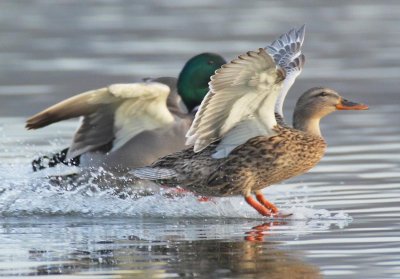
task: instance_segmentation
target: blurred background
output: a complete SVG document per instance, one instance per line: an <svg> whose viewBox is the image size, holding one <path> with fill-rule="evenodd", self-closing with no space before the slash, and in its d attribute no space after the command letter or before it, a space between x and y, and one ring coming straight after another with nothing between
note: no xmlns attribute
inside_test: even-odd
<svg viewBox="0 0 400 279"><path fill-rule="evenodd" d="M177 76L185 61L199 52L218 52L230 60L238 54L265 46L292 27L298 27L305 23L307 28L304 49L306 64L304 71L288 96L286 108L290 110L298 96L310 86L320 85L333 87L346 97L371 104L382 104L400 101L398 89L400 72L400 2L395 0L377 1L372 0L360 1L318 1L292 0L288 1L190 0L155 1L103 0L0 0L0 117L28 116L58 101L81 92L115 83L135 82L145 77L168 76Z"/></svg>

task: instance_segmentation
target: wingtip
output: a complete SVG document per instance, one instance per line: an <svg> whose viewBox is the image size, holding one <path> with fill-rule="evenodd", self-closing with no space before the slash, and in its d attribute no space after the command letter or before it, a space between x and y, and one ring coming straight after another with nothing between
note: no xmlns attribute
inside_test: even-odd
<svg viewBox="0 0 400 279"><path fill-rule="evenodd" d="M25 124L25 128L28 130L33 130L38 128L38 126L36 120L35 122L33 118L29 118L26 122Z"/></svg>
<svg viewBox="0 0 400 279"><path fill-rule="evenodd" d="M291 29L285 33L279 36L279 38L273 41L270 45L265 47L265 49L270 50L270 52L276 52L280 49L284 47L288 44L295 42L300 42L300 48L304 41L305 33L305 29L306 25L304 23L299 29L294 28Z"/></svg>
<svg viewBox="0 0 400 279"><path fill-rule="evenodd" d="M25 127L25 129L29 130L33 130L36 129L29 124L26 124Z"/></svg>
<svg viewBox="0 0 400 279"><path fill-rule="evenodd" d="M42 127L46 125L46 123L47 115L45 114L40 113L38 114L33 116L26 120L25 127L28 130L34 130Z"/></svg>
<svg viewBox="0 0 400 279"><path fill-rule="evenodd" d="M300 42L300 44L303 44L305 35L306 24L304 24L297 30L296 35L297 33L297 37Z"/></svg>

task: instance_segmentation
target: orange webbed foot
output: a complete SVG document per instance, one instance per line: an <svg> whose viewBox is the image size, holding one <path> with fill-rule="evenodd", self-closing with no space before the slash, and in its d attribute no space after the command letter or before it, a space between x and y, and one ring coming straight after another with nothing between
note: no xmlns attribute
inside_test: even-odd
<svg viewBox="0 0 400 279"><path fill-rule="evenodd" d="M250 195L245 197L246 202L260 213L261 215L269 217L273 217L273 212L262 204L257 201L252 197Z"/></svg>
<svg viewBox="0 0 400 279"><path fill-rule="evenodd" d="M272 203L267 200L261 192L262 191L257 191L256 193L256 197L259 202L267 208L273 213L278 213L278 208Z"/></svg>
<svg viewBox="0 0 400 279"><path fill-rule="evenodd" d="M257 200L254 199L254 198L249 195L245 196L245 199L248 204L258 211L261 215L269 217L281 218L285 218L290 216L293 214L281 214L276 206L270 202L263 196L261 192L256 192L256 196Z"/></svg>

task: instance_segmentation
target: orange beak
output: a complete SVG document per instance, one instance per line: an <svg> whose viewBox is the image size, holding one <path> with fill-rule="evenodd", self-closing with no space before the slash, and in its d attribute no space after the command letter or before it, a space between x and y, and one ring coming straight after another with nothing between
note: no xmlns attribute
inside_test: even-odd
<svg viewBox="0 0 400 279"><path fill-rule="evenodd" d="M368 106L363 104L357 103L352 102L342 98L340 101L340 103L336 105L336 109L341 110L367 110L368 108Z"/></svg>

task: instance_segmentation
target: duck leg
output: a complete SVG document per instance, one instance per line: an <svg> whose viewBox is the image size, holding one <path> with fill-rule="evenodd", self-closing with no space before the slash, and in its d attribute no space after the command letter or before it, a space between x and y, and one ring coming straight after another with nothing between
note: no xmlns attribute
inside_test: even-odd
<svg viewBox="0 0 400 279"><path fill-rule="evenodd" d="M246 202L255 209L262 215L265 216L272 217L273 215L272 211L266 207L262 204L257 201L250 195L246 195L245 198Z"/></svg>
<svg viewBox="0 0 400 279"><path fill-rule="evenodd" d="M273 213L278 213L278 208L272 203L267 200L264 196L261 191L256 191L256 197L259 202L267 208Z"/></svg>
<svg viewBox="0 0 400 279"><path fill-rule="evenodd" d="M246 202L260 213L261 215L269 217L285 218L290 216L293 214L279 214L278 209L276 206L267 200L265 198L261 192L260 191L256 191L256 196L257 200L254 199L251 195L252 194L246 194L245 197Z"/></svg>

